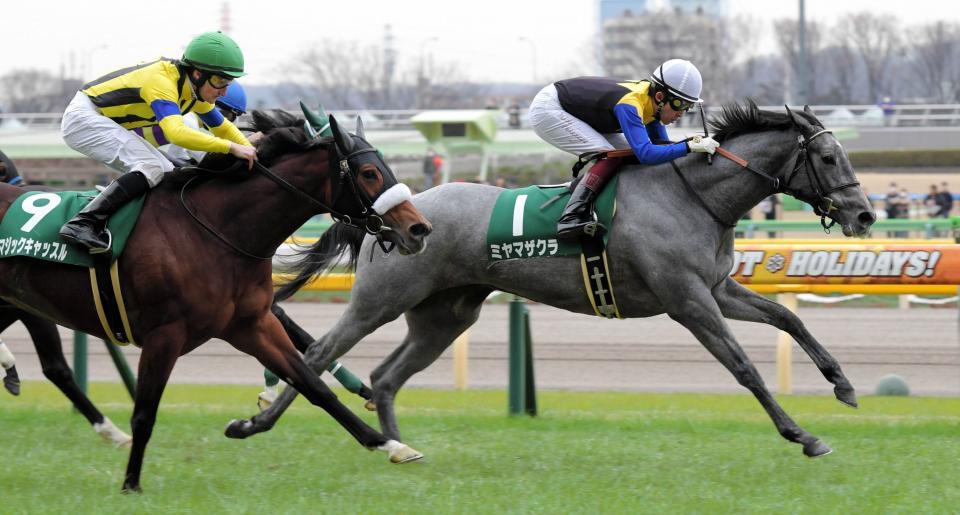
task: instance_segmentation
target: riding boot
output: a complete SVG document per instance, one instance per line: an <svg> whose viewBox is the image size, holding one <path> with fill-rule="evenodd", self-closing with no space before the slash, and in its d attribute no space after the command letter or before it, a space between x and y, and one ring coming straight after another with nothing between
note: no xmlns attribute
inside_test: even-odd
<svg viewBox="0 0 960 515"><path fill-rule="evenodd" d="M88 248L91 254L98 254L108 251L112 243L111 236L105 231L108 218L130 201L139 197L149 190L150 186L145 176L141 172L135 171L123 175L111 183L73 218L62 227L59 232L60 237L68 242Z"/></svg>
<svg viewBox="0 0 960 515"><path fill-rule="evenodd" d="M606 230L596 219L593 208L594 202L608 180L615 172L621 158L605 158L594 164L583 179L576 186L557 224L557 238L562 239L575 239L585 234L592 237Z"/></svg>

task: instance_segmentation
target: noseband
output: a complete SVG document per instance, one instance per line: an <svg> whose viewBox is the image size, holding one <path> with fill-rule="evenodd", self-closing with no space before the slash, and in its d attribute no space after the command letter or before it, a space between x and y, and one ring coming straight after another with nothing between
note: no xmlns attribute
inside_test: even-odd
<svg viewBox="0 0 960 515"><path fill-rule="evenodd" d="M808 149L809 144L818 137L824 134L832 134L831 130L823 129L806 138L801 134L798 138L799 151L794 168L786 179L778 192L783 192L795 197L809 202L814 208L814 213L821 217L821 224L827 234L836 221L833 217L828 225L826 219L832 211L837 210L832 201L827 195L833 192L860 185L859 181L853 181L828 188L823 187L825 182L812 164ZM803 167L809 184L814 190L815 202L804 199L801 192L790 187L790 183L798 173L801 166Z"/></svg>

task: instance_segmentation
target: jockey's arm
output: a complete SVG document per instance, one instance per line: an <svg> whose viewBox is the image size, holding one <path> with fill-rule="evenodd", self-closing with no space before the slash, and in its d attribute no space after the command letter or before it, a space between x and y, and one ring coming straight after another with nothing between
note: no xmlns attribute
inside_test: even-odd
<svg viewBox="0 0 960 515"><path fill-rule="evenodd" d="M158 124L169 142L186 149L208 152L229 153L231 146L230 140L190 128L184 122L178 103L178 95L175 83L165 76L156 76L143 85L140 92L141 97L149 105L155 116ZM203 113L216 109L213 105L198 101L199 105L193 110L203 117Z"/></svg>
<svg viewBox="0 0 960 515"><path fill-rule="evenodd" d="M197 112L199 117L215 136L245 146L252 146L251 143L234 124L225 118L218 109L213 108L208 111L203 113Z"/></svg>
<svg viewBox="0 0 960 515"><path fill-rule="evenodd" d="M664 145L656 145L652 142L645 126L636 107L628 104L619 104L614 108L614 112L619 122L624 135L631 147L640 164L649 165L659 164L685 156L688 152L687 144L683 143Z"/></svg>

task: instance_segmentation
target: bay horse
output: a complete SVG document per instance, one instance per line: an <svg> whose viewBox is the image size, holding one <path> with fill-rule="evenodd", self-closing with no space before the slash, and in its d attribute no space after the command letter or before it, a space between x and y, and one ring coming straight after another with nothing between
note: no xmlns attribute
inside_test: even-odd
<svg viewBox="0 0 960 515"><path fill-rule="evenodd" d="M833 386L837 400L856 408L856 393L835 359L815 340L795 314L729 278L734 256L734 224L746 212L773 192L784 192L813 205L818 213L840 224L846 236L865 236L876 218L842 146L810 111L780 113L760 110L752 101L745 105L728 105L713 124L723 148L747 160L742 164L716 156L711 167L704 155L692 154L674 162L645 167L630 166L620 172L615 212L607 252L620 313L623 317L648 317L664 313L681 324L758 399L784 439L803 445L803 453L811 457L829 454L832 448L796 424L776 402L723 318L767 323L791 334ZM415 196L415 206L436 222L433 245L422 254L406 260L380 253L359 263L349 306L334 327L309 348L305 359L318 372L379 327L405 314L408 332L402 343L371 374L371 387L382 430L387 437L400 438L393 405L396 393L410 377L435 361L453 340L477 320L483 302L494 289L512 293L541 303L579 313L592 314L577 256L490 261L487 250L487 222L502 188L458 183L435 188ZM234 422L230 434L240 438L270 429L297 393L289 387L269 408L246 421ZM281 297L297 289L323 267L302 269L296 279L278 292ZM362 249L365 256L373 242L368 237Z"/></svg>
<svg viewBox="0 0 960 515"><path fill-rule="evenodd" d="M373 430L342 404L304 362L270 310L273 297L271 256L284 240L313 215L331 213L345 224L356 224L409 255L422 251L432 226L409 201L409 193L362 134L350 135L331 118L335 138L318 140L308 135L301 120L288 115L269 116L255 111L254 125L266 134L258 145L259 162L252 171L195 175L188 173L169 177L147 195L140 217L118 264L121 287L134 340L142 347L131 426L133 441L122 490L141 491L140 478L145 449L152 432L161 395L177 359L212 338L220 338L253 357L332 416L364 447L386 451L394 463L421 458L418 452ZM19 257L0 260L0 297L18 307L95 336L106 338L91 300L89 273L81 268ZM0 216L23 190L0 184ZM235 164L233 157L213 155L210 167L219 159Z"/></svg>
<svg viewBox="0 0 960 515"><path fill-rule="evenodd" d="M120 429L107 417L101 413L78 385L63 353L62 341L56 324L44 318L18 308L0 300L0 334L19 320L27 330L36 350L43 374L70 400L72 404L87 420L98 434L105 440L121 447L129 447L132 438ZM13 163L0 151L0 182L12 185L24 186L23 180ZM13 395L20 395L20 382L15 367L7 371L4 381L4 387ZM49 190L49 188L26 186L25 191Z"/></svg>

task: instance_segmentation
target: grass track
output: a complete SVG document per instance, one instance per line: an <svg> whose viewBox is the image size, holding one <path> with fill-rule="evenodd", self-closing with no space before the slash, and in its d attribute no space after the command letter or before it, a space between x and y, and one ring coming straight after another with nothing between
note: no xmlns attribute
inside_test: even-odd
<svg viewBox="0 0 960 515"><path fill-rule="evenodd" d="M540 392L541 417L505 417L505 392L405 390L399 399L399 414L407 442L427 455L423 462L399 466L389 464L384 454L366 452L315 408L300 400L272 432L244 441L227 440L221 433L228 419L253 414L256 387L172 385L165 395L144 468L142 496L119 494L127 453L100 441L83 419L67 407L67 402L49 383L27 382L19 399L0 391L0 434L5 444L0 472L0 513L491 513L957 513L960 506L960 399L863 397L860 410L852 410L827 397L782 397L781 402L794 419L836 449L833 455L814 460L803 457L800 446L783 441L752 397L716 395ZM93 384L90 397L121 427L127 429L131 403L118 384ZM339 394L353 406L360 406L351 396Z"/></svg>

